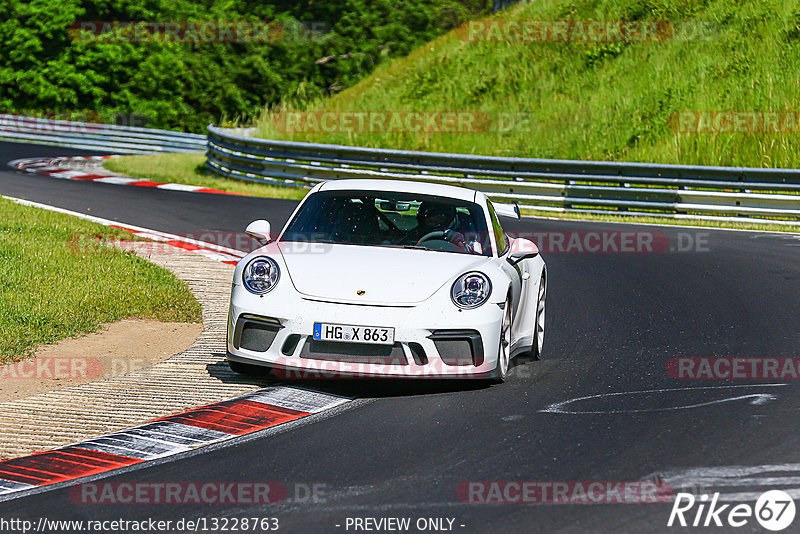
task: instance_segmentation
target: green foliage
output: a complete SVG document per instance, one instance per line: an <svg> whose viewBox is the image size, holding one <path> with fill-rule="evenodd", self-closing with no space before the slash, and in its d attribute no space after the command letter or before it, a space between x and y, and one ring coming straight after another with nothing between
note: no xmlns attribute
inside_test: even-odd
<svg viewBox="0 0 800 534"><path fill-rule="evenodd" d="M391 60L356 85L337 95L288 109L334 111L388 111L455 110L478 111L492 117L517 116L511 127L474 133L351 132L329 133L288 133L276 127L269 109L258 125L262 137L392 148L550 158L646 161L672 163L796 168L800 163L800 131L737 133L685 133L673 128L676 111L799 112L800 106L800 10L794 3L778 0L539 0L499 12L496 18L542 21L574 20L583 21L642 20L666 24L672 32L656 42L512 42L468 41L456 30L418 48L407 57Z"/></svg>
<svg viewBox="0 0 800 534"><path fill-rule="evenodd" d="M450 29L483 7L477 0L405 0L399 3L386 0L335 0L324 2L291 3L278 0L255 2L244 0L3 0L0 9L0 111L32 114L70 112L98 112L107 121L116 116L123 123L199 131L210 122L253 116L265 106L284 101L298 102L331 95L355 83L387 58L408 53L414 47ZM69 28L82 21L229 21L274 22L287 29L282 39L269 43L207 43L117 42L108 34L89 40L89 34L70 33ZM310 33L306 28L320 25L330 31Z"/></svg>

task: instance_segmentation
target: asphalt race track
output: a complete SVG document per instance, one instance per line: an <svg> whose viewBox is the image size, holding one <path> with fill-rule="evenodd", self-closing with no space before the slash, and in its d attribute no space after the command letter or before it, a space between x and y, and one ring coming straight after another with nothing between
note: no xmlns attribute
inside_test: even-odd
<svg viewBox="0 0 800 534"><path fill-rule="evenodd" d="M463 502L456 490L469 481L608 481L679 480L714 494L760 493L768 489L800 490L800 462L800 383L790 379L687 380L671 378L666 367L671 357L800 357L800 236L761 233L528 219L507 226L509 231L571 235L575 232L651 232L682 251L603 253L544 251L549 277L545 360L517 362L506 384L492 387L464 382L310 382L303 385L358 397L339 413L197 454L104 478L104 482L274 481L288 487L289 499L276 504L78 505L64 487L0 503L1 517L28 519L147 519L277 517L281 532L356 532L347 518L435 518L451 518L454 532L659 532L688 530L666 527L672 504L492 504ZM275 228L285 222L295 202L191 193L62 180L11 171L4 163L22 157L88 154L78 150L0 142L0 193L167 232L241 232L250 220L267 217ZM687 469L741 466L787 478L768 487L752 476L734 483L710 476L697 483L678 475ZM319 499L305 499L304 488L317 484ZM761 528L752 520L747 532Z"/></svg>

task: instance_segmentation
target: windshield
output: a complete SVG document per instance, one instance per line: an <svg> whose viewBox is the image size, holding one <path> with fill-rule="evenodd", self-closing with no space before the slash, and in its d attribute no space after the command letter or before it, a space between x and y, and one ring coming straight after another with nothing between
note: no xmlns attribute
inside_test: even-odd
<svg viewBox="0 0 800 534"><path fill-rule="evenodd" d="M288 226L280 241L298 242L317 242L372 246L416 248L448 252L491 256L491 250L484 213L480 206L474 203L442 197L393 192L345 191L330 191L316 193L308 198Z"/></svg>

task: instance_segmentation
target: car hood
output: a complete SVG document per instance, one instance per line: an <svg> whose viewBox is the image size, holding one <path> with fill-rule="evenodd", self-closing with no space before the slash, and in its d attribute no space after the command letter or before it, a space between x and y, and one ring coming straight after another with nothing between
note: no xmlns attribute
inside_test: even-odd
<svg viewBox="0 0 800 534"><path fill-rule="evenodd" d="M279 247L293 285L299 293L312 299L336 302L396 306L410 305L424 301L459 274L485 266L492 259L486 256L432 251L369 246L339 245L322 245L313 250L291 243L280 243Z"/></svg>

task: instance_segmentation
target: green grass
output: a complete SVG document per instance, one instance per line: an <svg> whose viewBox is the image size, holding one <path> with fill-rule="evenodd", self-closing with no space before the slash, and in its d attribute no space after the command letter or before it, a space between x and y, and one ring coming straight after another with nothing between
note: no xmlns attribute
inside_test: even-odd
<svg viewBox="0 0 800 534"><path fill-rule="evenodd" d="M306 194L307 190L299 188L274 186L224 178L206 173L204 165L205 159L205 154L183 153L169 153L156 155L126 156L107 160L104 164L105 169L133 177L162 182L186 184L217 189L234 193L256 196L275 198L300 199Z"/></svg>
<svg viewBox="0 0 800 534"><path fill-rule="evenodd" d="M377 147L507 156L763 167L797 167L800 163L800 131L781 134L679 134L669 126L672 113L688 110L797 111L800 82L800 6L781 0L541 0L501 12L496 17L536 20L664 20L678 28L678 35L662 42L627 44L467 42L454 31L420 48L407 57L393 60L350 89L302 108L308 110L351 111L418 111L423 110L480 111L497 120L503 114L519 114L515 126L503 132L436 134L346 132L327 134L286 133L273 125L274 111L288 111L286 107L267 110L257 125L261 137Z"/></svg>
<svg viewBox="0 0 800 534"><path fill-rule="evenodd" d="M180 322L200 322L201 307L184 283L169 272L130 253L102 244L104 240L133 239L129 233L64 215L0 200L0 362L7 363L29 356L36 346L95 331L102 324L126 318L138 318Z"/></svg>

